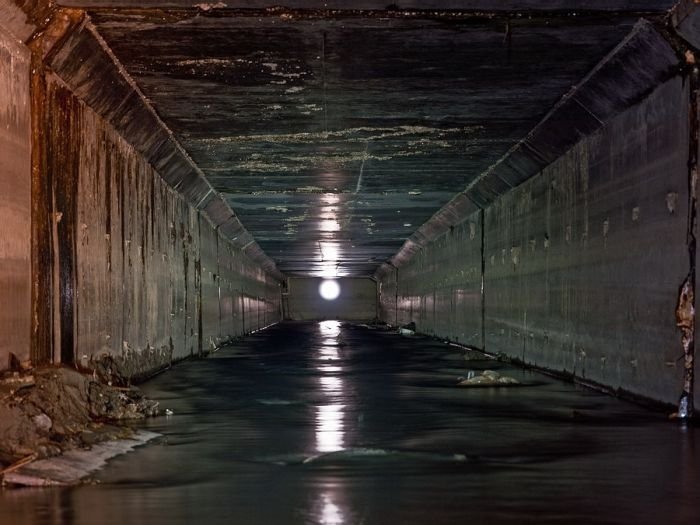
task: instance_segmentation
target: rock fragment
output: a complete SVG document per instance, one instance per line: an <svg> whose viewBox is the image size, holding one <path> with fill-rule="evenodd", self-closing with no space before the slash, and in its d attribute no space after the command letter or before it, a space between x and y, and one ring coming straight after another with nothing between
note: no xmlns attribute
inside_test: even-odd
<svg viewBox="0 0 700 525"><path fill-rule="evenodd" d="M520 385L520 382L514 378L508 376L504 376L493 370L485 370L480 374L460 381L457 386L464 387L475 387L498 386Z"/></svg>

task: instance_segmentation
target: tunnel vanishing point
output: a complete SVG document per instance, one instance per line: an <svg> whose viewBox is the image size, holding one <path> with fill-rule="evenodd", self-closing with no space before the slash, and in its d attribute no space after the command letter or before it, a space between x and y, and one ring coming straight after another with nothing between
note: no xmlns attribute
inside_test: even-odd
<svg viewBox="0 0 700 525"><path fill-rule="evenodd" d="M397 2L288 0L282 8L266 0L193 5L189 0L0 0L0 372L60 364L89 370L108 357L121 374L137 382L188 356L202 355L235 338L286 319L378 319L396 327L413 322L417 331L556 373L626 396L677 407L679 417L690 418L699 397L693 388L697 217L700 6L692 0L401 0ZM317 294L322 279L338 282L341 296L328 302Z"/></svg>

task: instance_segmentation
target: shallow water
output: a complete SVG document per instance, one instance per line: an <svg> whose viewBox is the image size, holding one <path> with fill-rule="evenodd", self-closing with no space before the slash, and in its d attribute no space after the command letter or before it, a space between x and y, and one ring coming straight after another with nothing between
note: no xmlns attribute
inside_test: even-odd
<svg viewBox="0 0 700 525"><path fill-rule="evenodd" d="M260 524L563 523L700 523L700 433L668 422L663 415L561 381L493 361L466 360L463 349L426 338L409 338L328 321L321 323L293 323L275 326L204 360L185 362L143 386L145 392L174 413L145 422L144 428L163 434L157 441L111 461L108 467L94 476L100 484L61 489L26 489L0 492L0 525L61 524ZM458 377L490 368L519 379L521 387L468 389L455 387Z"/></svg>

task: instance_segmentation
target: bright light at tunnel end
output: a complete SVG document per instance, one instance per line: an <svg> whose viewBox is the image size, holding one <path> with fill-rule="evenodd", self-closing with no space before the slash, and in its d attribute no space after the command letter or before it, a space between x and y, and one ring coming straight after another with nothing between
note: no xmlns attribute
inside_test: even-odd
<svg viewBox="0 0 700 525"><path fill-rule="evenodd" d="M328 301L335 300L340 294L340 287L337 281L333 280L324 280L319 287L319 293L322 298Z"/></svg>

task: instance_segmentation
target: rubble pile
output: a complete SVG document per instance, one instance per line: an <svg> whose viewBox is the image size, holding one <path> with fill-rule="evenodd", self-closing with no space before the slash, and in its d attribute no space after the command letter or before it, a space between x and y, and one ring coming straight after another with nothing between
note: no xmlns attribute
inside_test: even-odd
<svg viewBox="0 0 700 525"><path fill-rule="evenodd" d="M23 461L51 457L76 448L85 448L108 440L129 438L133 433L125 422L158 415L158 403L147 399L137 388L129 386L117 386L98 373L85 374L71 368L61 367L8 372L0 378L0 474L11 466Z"/></svg>
<svg viewBox="0 0 700 525"><path fill-rule="evenodd" d="M467 379L461 378L457 386L466 387L476 387L499 386L518 385L521 383L514 378L508 376L504 376L493 370L484 370L481 374L466 378Z"/></svg>

